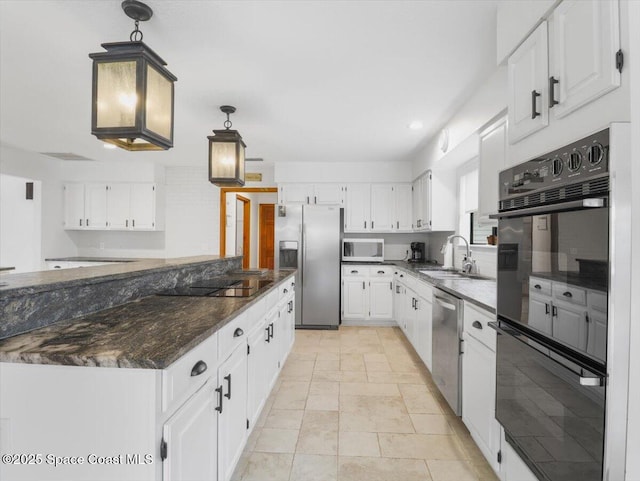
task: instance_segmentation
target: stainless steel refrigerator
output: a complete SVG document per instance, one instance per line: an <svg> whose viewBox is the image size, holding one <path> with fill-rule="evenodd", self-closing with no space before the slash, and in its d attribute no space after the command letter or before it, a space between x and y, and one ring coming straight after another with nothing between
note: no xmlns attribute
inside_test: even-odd
<svg viewBox="0 0 640 481"><path fill-rule="evenodd" d="M298 269L296 277L296 328L338 329L340 314L340 253L341 231L341 208L336 206L298 205L278 206L276 217L276 244L275 267L281 269L293 268Z"/></svg>

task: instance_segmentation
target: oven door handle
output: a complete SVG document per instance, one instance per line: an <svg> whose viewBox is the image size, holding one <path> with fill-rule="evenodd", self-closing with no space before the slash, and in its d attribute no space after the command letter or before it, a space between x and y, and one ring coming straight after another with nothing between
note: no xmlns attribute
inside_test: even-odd
<svg viewBox="0 0 640 481"><path fill-rule="evenodd" d="M454 311L456 310L456 306L454 304L447 302L442 298L434 295L434 297L439 305L440 305L446 309Z"/></svg>
<svg viewBox="0 0 640 481"><path fill-rule="evenodd" d="M557 204L538 206L494 214L488 216L492 219L499 219L539 214L545 214L555 212L571 210L576 210L584 208L602 208L607 206L607 198L601 197L596 198L589 198L573 201L565 202Z"/></svg>

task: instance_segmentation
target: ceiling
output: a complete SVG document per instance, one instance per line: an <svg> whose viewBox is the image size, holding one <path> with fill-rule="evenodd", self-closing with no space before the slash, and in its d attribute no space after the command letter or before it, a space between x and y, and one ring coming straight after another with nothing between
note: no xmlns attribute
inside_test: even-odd
<svg viewBox="0 0 640 481"><path fill-rule="evenodd" d="M131 152L104 149L90 132L91 64L88 53L102 51L101 43L128 40L134 22L120 9L120 0L1 0L0 9L0 141L4 144L35 152L72 152L95 160L126 159L151 159L167 165L200 165L207 161L207 135L221 127L225 117L217 108L226 103L238 108L231 119L247 143L247 157L261 157L270 162L291 161L406 161L420 145L434 135L480 83L495 70L496 0L395 1L329 0L270 1L146 0L155 12L151 20L141 24L145 42L166 60L168 69L176 75L174 148L164 152ZM422 120L424 128L415 132L407 127L412 120Z"/></svg>

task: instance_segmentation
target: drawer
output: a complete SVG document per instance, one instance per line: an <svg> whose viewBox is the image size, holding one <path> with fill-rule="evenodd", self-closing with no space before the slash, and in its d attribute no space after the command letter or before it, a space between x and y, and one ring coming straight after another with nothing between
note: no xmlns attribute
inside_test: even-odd
<svg viewBox="0 0 640 481"><path fill-rule="evenodd" d="M551 296L551 281L537 278L533 277L530 277L529 284L529 289L531 293L536 293L542 295Z"/></svg>
<svg viewBox="0 0 640 481"><path fill-rule="evenodd" d="M288 297L293 293L291 283L286 281L281 283L277 286L277 289L279 293L279 298L280 300L284 299Z"/></svg>
<svg viewBox="0 0 640 481"><path fill-rule="evenodd" d="M588 291L589 306L593 309L605 313L607 312L607 294L593 291Z"/></svg>
<svg viewBox="0 0 640 481"><path fill-rule="evenodd" d="M179 406L205 383L211 376L216 374L218 362L218 333L216 333L184 355L162 371L162 411L166 412Z"/></svg>
<svg viewBox="0 0 640 481"><path fill-rule="evenodd" d="M277 305L279 298L279 289L275 287L269 291L265 296L265 312L267 312Z"/></svg>
<svg viewBox="0 0 640 481"><path fill-rule="evenodd" d="M369 276L373 278L376 277L391 277L394 273L394 269L390 266L369 266Z"/></svg>
<svg viewBox="0 0 640 481"><path fill-rule="evenodd" d="M405 273L404 277L401 282L405 284L409 289L416 290L417 285L419 281L413 276L406 273Z"/></svg>
<svg viewBox="0 0 640 481"><path fill-rule="evenodd" d="M250 330L249 319L246 312L244 312L238 316L218 331L218 358L220 362L223 362L233 351L236 347L242 343L246 343L247 336Z"/></svg>
<svg viewBox="0 0 640 481"><path fill-rule="evenodd" d="M552 288L553 297L558 300L560 300L574 304L579 305L586 305L586 291L585 289L562 283L554 282Z"/></svg>
<svg viewBox="0 0 640 481"><path fill-rule="evenodd" d="M427 301L432 302L432 285L426 282L420 281L422 280L417 280L415 288L416 293L421 297Z"/></svg>
<svg viewBox="0 0 640 481"><path fill-rule="evenodd" d="M348 266L342 265L342 276L368 276L368 266L360 265L354 265Z"/></svg>
<svg viewBox="0 0 640 481"><path fill-rule="evenodd" d="M264 319L265 315L267 311L266 306L266 297L263 298L254 303L252 306L247 309L244 314L247 318L247 326L249 331L252 330L253 326L257 323Z"/></svg>
<svg viewBox="0 0 640 481"><path fill-rule="evenodd" d="M482 343L493 351L496 351L496 331L487 325L489 324L487 323L495 321L495 316L491 313L477 307L466 301L464 303L464 332Z"/></svg>

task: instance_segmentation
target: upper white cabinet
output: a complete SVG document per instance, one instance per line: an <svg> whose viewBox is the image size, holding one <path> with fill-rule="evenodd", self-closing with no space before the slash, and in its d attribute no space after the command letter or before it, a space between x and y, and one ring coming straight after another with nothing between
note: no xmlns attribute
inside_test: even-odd
<svg viewBox="0 0 640 481"><path fill-rule="evenodd" d="M553 40L551 53L553 60L552 74L557 82L554 89L554 96L550 96L550 107L554 101L558 102L553 108L555 118L561 118L593 100L614 89L620 85L620 72L616 66L616 55L620 48L619 15L619 5L617 0L604 1L598 0L564 0L553 12Z"/></svg>
<svg viewBox="0 0 640 481"><path fill-rule="evenodd" d="M485 129L480 135L480 145L479 180L478 185L482 187L478 189L478 207L477 214L481 222L489 222L489 215L496 213L498 209L499 189L498 176L499 172L505 168L506 144L506 132L507 126L506 119L502 118Z"/></svg>
<svg viewBox="0 0 640 481"><path fill-rule="evenodd" d="M455 169L430 172L427 182L427 187L425 192L426 198L426 203L428 230L435 231L452 231L456 230L456 178Z"/></svg>
<svg viewBox="0 0 640 481"><path fill-rule="evenodd" d="M543 105L548 77L548 42L547 23L543 22L508 59L509 122L509 138L511 143L515 142L548 125L548 109Z"/></svg>
<svg viewBox="0 0 640 481"><path fill-rule="evenodd" d="M371 184L371 231L393 231L395 222L395 201L393 184Z"/></svg>
<svg viewBox="0 0 640 481"><path fill-rule="evenodd" d="M619 1L581 0L564 0L553 11L546 22L542 23L508 59L508 78L509 140L512 144L579 109L616 88L620 85L621 71L619 19Z"/></svg>
<svg viewBox="0 0 640 481"><path fill-rule="evenodd" d="M345 187L345 199L344 228L345 232L394 232L403 231L408 232L412 231L411 183L385 183L375 184L362 183L360 184L350 184Z"/></svg>
<svg viewBox="0 0 640 481"><path fill-rule="evenodd" d="M394 187L395 213L395 230L400 231L412 231L412 222L413 218L412 213L412 185L408 183L404 184L395 184Z"/></svg>
<svg viewBox="0 0 640 481"><path fill-rule="evenodd" d="M345 232L368 232L371 228L370 214L371 208L371 193L370 184L350 184L346 186L345 204L344 221L345 222L344 229Z"/></svg>
<svg viewBox="0 0 640 481"><path fill-rule="evenodd" d="M162 218L158 211L158 198L156 185L151 183L139 183L135 184L123 183L69 183L64 185L65 211L65 230L159 230L163 229Z"/></svg>
<svg viewBox="0 0 640 481"><path fill-rule="evenodd" d="M280 184L278 190L278 204L308 204L331 205L342 205L344 202L344 197L345 185L336 183L321 183L317 184L303 183L288 183L284 184Z"/></svg>

